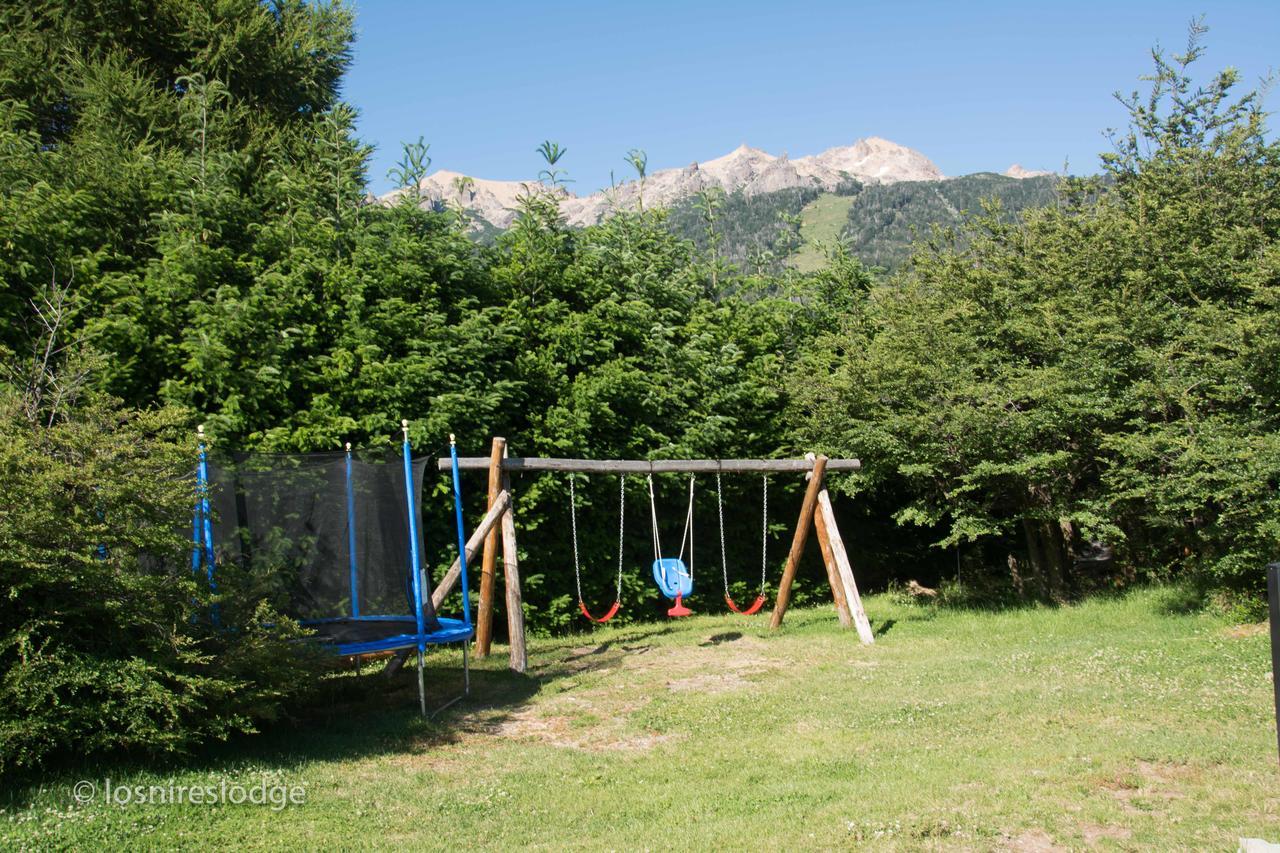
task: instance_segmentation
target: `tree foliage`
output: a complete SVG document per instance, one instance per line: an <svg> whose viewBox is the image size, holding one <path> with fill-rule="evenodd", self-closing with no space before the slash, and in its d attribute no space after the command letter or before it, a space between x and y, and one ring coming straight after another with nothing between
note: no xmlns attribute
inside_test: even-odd
<svg viewBox="0 0 1280 853"><path fill-rule="evenodd" d="M990 173L978 173L940 181L910 182L869 185L857 192L850 206L841 236L851 252L868 265L895 271L911 258L914 243L927 237L934 227L954 228L965 225L966 219L984 214L983 202L994 199L999 201L1002 215L1011 218L1025 210L1056 204L1059 179L1047 176L1018 179ZM961 245L965 238L962 230Z"/></svg>
<svg viewBox="0 0 1280 853"><path fill-rule="evenodd" d="M1234 72L1226 71L1201 88L1189 74L1201 51L1194 34L1187 54L1168 60L1158 51L1149 96L1129 98L1132 126L1104 162L1110 183L1065 181L1062 205L1030 210L1016 223L995 206L961 234L937 233L913 258L913 271L878 283L835 333L818 343L796 375L799 414L813 440L879 460L862 488L898 489L897 519L940 530L939 547L968 541L1008 552L1015 583L1031 582L1053 598L1089 586L1091 579L1073 571L1094 542L1117 546L1118 570L1102 578L1111 583L1136 571L1158 574L1184 569L1229 585L1256 588L1277 541L1278 449L1275 357L1280 325L1276 323L1277 147L1265 138L1256 94L1233 99Z"/></svg>

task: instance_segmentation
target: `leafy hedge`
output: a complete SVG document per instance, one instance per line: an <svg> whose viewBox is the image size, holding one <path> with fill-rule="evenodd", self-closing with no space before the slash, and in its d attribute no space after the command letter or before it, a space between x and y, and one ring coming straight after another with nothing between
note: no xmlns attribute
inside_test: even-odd
<svg viewBox="0 0 1280 853"><path fill-rule="evenodd" d="M52 422L32 419L28 401L8 390L0 394L0 707L0 773L35 767L52 753L87 755L122 749L150 752L179 752L207 738L222 738L281 715L284 703L313 683L310 652L292 640L301 632L243 593L233 576L224 579L220 605L222 629L214 630L207 619L211 596L192 574L189 561L192 494L192 441L182 439L182 418L175 410L129 411L98 395L56 414Z"/></svg>

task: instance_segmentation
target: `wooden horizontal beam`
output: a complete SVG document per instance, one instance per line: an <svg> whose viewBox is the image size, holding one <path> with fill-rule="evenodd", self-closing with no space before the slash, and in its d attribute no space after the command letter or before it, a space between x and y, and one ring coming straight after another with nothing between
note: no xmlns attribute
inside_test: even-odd
<svg viewBox="0 0 1280 853"><path fill-rule="evenodd" d="M801 459L602 460L509 457L501 461L503 470L509 472L557 472L633 474L667 473L803 473L813 470L813 461ZM859 459L829 459L826 465L827 472L847 472L860 470L861 464ZM466 457L458 459L459 468L465 470L487 470L490 465L490 457ZM437 464L441 471L448 471L452 464L450 458L441 458Z"/></svg>

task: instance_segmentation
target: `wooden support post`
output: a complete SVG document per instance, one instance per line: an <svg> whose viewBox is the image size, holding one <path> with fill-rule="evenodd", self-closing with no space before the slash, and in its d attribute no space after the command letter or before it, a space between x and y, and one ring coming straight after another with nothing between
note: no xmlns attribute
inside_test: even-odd
<svg viewBox="0 0 1280 853"><path fill-rule="evenodd" d="M815 513L814 519L815 525L815 530L826 569L836 611L842 628L853 628L854 624L842 582L838 575L838 571L822 517L820 513Z"/></svg>
<svg viewBox="0 0 1280 853"><path fill-rule="evenodd" d="M823 485L827 457L819 455L814 461L810 480L804 498L800 515L779 587L776 604L770 622L771 629L776 629L780 627L790 600L791 588L807 539L809 530L813 523L813 517L817 501L817 496Z"/></svg>
<svg viewBox="0 0 1280 853"><path fill-rule="evenodd" d="M849 610L861 641L865 644L874 644L874 635L862 604L844 544L837 525L830 497L824 486L817 495L818 508L815 517L815 524L820 541L826 539L834 560L837 573L836 583L842 586Z"/></svg>
<svg viewBox="0 0 1280 853"><path fill-rule="evenodd" d="M510 649L510 660L509 667L513 672L524 673L527 669L527 655L525 641L525 630L514 518L514 501L510 499L511 487L509 474L504 471L501 482L503 493L509 495L508 506L501 519L501 526L504 569L504 580Z"/></svg>
<svg viewBox="0 0 1280 853"><path fill-rule="evenodd" d="M476 629L476 656L483 658L490 653L492 638L492 624L496 561L499 543L499 532L496 528L490 530L484 541ZM502 472L501 467L506 441L504 437L495 437L492 442L488 480L487 509L492 510L501 489Z"/></svg>
<svg viewBox="0 0 1280 853"><path fill-rule="evenodd" d="M842 628L853 628L853 622L843 584L839 577L838 571L826 532L824 520L820 512L815 512L814 519L815 529L835 607ZM811 461L815 458L815 454L809 453L804 457ZM806 474L806 482L811 479L812 474Z"/></svg>
<svg viewBox="0 0 1280 853"><path fill-rule="evenodd" d="M510 506L510 494L504 491L500 493L494 505L473 532L464 546L469 562L479 549L484 538ZM432 592L431 601L434 608L438 609L443 601L460 579L460 560L456 557L450 567Z"/></svg>
<svg viewBox="0 0 1280 853"><path fill-rule="evenodd" d="M847 629L854 627L854 622L849 607L843 584L839 576L823 519L820 513L815 513L814 519L817 538L827 572L829 584L832 592L834 604L841 627Z"/></svg>

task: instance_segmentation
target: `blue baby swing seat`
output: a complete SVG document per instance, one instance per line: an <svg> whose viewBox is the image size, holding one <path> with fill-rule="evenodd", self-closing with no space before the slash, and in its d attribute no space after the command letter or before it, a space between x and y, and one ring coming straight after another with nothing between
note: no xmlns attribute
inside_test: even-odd
<svg viewBox="0 0 1280 853"><path fill-rule="evenodd" d="M693 587L691 575L683 560L679 558L660 558L653 561L652 570L655 581L665 596L670 599L690 595Z"/></svg>
<svg viewBox="0 0 1280 853"><path fill-rule="evenodd" d="M651 519L655 560L652 564L653 578L666 598L673 600L673 605L666 613L673 618L691 615L692 611L683 604L683 598L693 592L693 529L694 477L689 475L688 504L685 520L685 525L678 556L673 558L663 558L659 534L653 478L651 474L647 477L651 507ZM683 560L687 541L689 561L687 565Z"/></svg>

